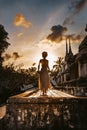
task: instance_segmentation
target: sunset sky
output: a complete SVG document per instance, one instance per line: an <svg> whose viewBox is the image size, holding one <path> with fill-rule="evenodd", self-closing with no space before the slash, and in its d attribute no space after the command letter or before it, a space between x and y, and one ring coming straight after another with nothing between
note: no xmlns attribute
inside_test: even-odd
<svg viewBox="0 0 87 130"><path fill-rule="evenodd" d="M8 42L11 43L11 44L6 51L4 55L5 59L5 64L11 63L14 62L15 64L19 64L23 63L25 68L31 67L30 66L34 63L36 63L36 67L38 62L41 57L41 53L44 51L48 51L48 56L50 67L52 67L54 61L56 61L59 56L64 56L65 54L65 43L66 35L71 35L71 42L72 50L74 54L78 52L78 47L82 40L86 34L84 30L87 23L87 0L0 0L0 24L4 25L5 29L9 34L9 38Z"/></svg>

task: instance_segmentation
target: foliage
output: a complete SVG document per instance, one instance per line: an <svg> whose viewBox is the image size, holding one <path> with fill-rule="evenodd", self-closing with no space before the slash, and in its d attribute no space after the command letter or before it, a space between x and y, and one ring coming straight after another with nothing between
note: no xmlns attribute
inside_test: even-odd
<svg viewBox="0 0 87 130"><path fill-rule="evenodd" d="M0 81L0 97L1 99L5 99L12 95L16 94L21 92L21 89L25 83L25 85L33 84L35 88L37 86L38 80L38 75L35 67L32 67L28 69L21 69L19 65L19 67L17 66L15 67L12 63L10 66L6 66L1 69L0 70L0 78L1 76Z"/></svg>
<svg viewBox="0 0 87 130"><path fill-rule="evenodd" d="M2 67L2 65L3 59L2 54L7 48L7 47L11 44L7 42L8 36L8 34L5 30L3 25L0 25L0 67Z"/></svg>
<svg viewBox="0 0 87 130"><path fill-rule="evenodd" d="M38 76L35 66L33 69L33 67L28 69L20 69L20 66L18 70L12 63L12 65L4 67L5 68L0 69L0 78L1 76L0 81L0 99L6 100L9 96L17 94L21 92L21 86L22 88L23 84L27 85L29 84L33 84L33 82L35 87L37 86Z"/></svg>
<svg viewBox="0 0 87 130"><path fill-rule="evenodd" d="M54 64L53 68L51 72L51 76L56 80L57 80L57 75L62 71L62 67L64 64L64 58L62 57L58 57L58 59L59 60L55 61L55 66Z"/></svg>
<svg viewBox="0 0 87 130"><path fill-rule="evenodd" d="M62 67L62 66L64 63L64 58L62 57L58 57L58 60L54 62L57 63L53 66L53 70L58 72L61 71Z"/></svg>

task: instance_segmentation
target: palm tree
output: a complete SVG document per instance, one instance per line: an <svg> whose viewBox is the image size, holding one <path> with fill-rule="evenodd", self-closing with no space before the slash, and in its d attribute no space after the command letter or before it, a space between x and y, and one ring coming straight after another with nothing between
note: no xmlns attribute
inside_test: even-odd
<svg viewBox="0 0 87 130"><path fill-rule="evenodd" d="M62 66L64 63L64 58L62 57L58 57L58 60L54 62L57 63L53 66L53 70L57 72L60 72L62 68Z"/></svg>
<svg viewBox="0 0 87 130"><path fill-rule="evenodd" d="M51 76L55 79L56 82L57 78L57 75L62 71L62 67L64 64L64 58L62 57L58 57L58 59L59 60L55 61L55 66L54 64L53 68L51 72Z"/></svg>

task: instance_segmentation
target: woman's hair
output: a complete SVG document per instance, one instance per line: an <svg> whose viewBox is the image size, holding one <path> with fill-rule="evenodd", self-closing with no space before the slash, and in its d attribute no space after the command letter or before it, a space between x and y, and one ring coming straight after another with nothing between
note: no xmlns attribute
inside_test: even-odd
<svg viewBox="0 0 87 130"><path fill-rule="evenodd" d="M49 55L48 54L45 50L43 53L42 51L42 57L45 58Z"/></svg>

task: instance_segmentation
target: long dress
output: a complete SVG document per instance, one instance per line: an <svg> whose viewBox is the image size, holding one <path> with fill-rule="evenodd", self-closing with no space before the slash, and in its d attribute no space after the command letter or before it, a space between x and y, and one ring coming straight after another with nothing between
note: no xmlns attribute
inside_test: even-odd
<svg viewBox="0 0 87 130"><path fill-rule="evenodd" d="M47 92L48 88L50 88L50 84L48 72L48 60L44 59L42 59L41 61L40 59L41 69L39 79L39 89L43 92Z"/></svg>

